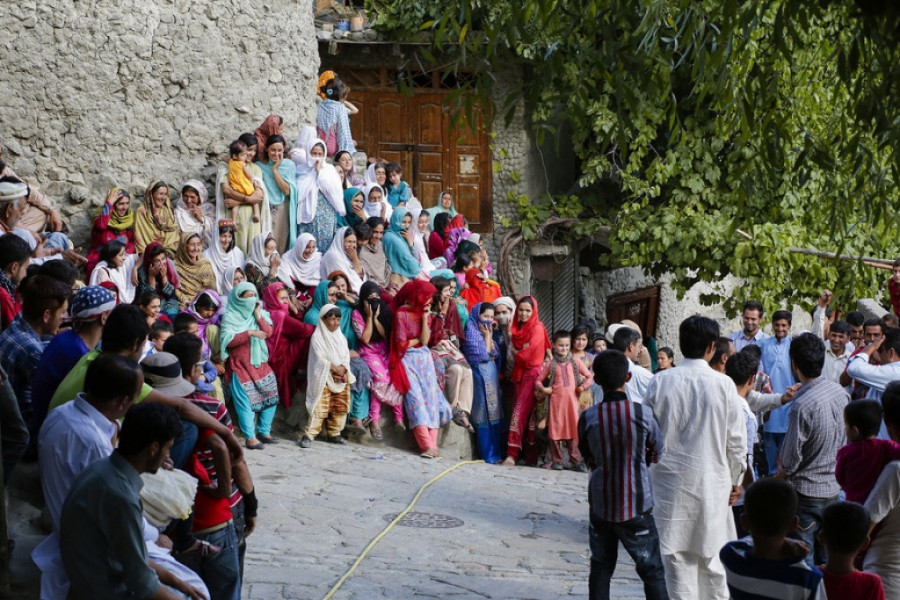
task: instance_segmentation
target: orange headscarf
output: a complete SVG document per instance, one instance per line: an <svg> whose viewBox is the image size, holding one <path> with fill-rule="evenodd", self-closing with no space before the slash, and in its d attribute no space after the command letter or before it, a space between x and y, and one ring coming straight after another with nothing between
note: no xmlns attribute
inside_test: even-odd
<svg viewBox="0 0 900 600"><path fill-rule="evenodd" d="M323 100L327 98L326 94L322 91L322 87L335 78L335 73L331 70L325 70L320 76L318 80L317 87L317 93Z"/></svg>

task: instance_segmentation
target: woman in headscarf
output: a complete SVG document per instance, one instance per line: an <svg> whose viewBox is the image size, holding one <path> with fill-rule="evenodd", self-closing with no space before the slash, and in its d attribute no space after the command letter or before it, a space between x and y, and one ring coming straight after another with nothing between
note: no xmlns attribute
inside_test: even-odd
<svg viewBox="0 0 900 600"><path fill-rule="evenodd" d="M285 160L284 154L286 143L282 135L273 135L268 138L265 146L266 158L256 163L260 168L271 212L272 231L278 251L283 254L288 248L292 248L296 239L297 205L296 166L291 160Z"/></svg>
<svg viewBox="0 0 900 600"><path fill-rule="evenodd" d="M118 301L129 305L135 298L137 275L136 271L139 264L139 256L135 254L128 254L126 245L114 239L101 248L99 255L99 260L90 275L89 285L102 286L106 283L112 284L115 288Z"/></svg>
<svg viewBox="0 0 900 600"><path fill-rule="evenodd" d="M430 232L428 224L428 216L426 212L420 208L414 208L407 206L411 216L411 228L414 234L413 252L421 267L421 271L425 276L430 277L430 273L437 268L441 268L432 263L429 258L426 244Z"/></svg>
<svg viewBox="0 0 900 600"><path fill-rule="evenodd" d="M322 257L320 265L320 275L322 279L327 279L330 274L337 271L344 273L348 278L352 293L357 294L363 282L367 277L358 257L356 237L352 229L347 226L339 229L326 253Z"/></svg>
<svg viewBox="0 0 900 600"><path fill-rule="evenodd" d="M354 188L352 187L361 188L365 186L365 179L359 177L356 173L355 167L352 154L347 151L338 151L334 158L335 164L340 166L342 173L342 179L345 189Z"/></svg>
<svg viewBox="0 0 900 600"><path fill-rule="evenodd" d="M119 188L112 188L108 193L103 205L99 207L95 213L91 232L90 249L87 258L86 272L88 277L99 260L100 249L108 243L115 240L124 243L126 254L135 254L134 224L135 218L130 206L130 197L127 191Z"/></svg>
<svg viewBox="0 0 900 600"><path fill-rule="evenodd" d="M142 264L138 271L138 286L135 294L139 296L148 291L152 291L159 295L161 302L161 311L170 319L179 312L180 303L176 292L180 286L180 281L173 261L169 259L166 251L159 242L153 242L144 250Z"/></svg>
<svg viewBox="0 0 900 600"><path fill-rule="evenodd" d="M325 163L325 145L322 140L316 139L308 143L306 150L306 161L297 167L296 181L298 192L296 225L298 233L311 233L317 241L319 250L324 253L329 247L334 237L338 219L346 214L346 207L344 201L344 193L339 176L333 166Z"/></svg>
<svg viewBox="0 0 900 600"><path fill-rule="evenodd" d="M313 301L303 318L304 322L314 326L318 323L319 319L321 307L327 304L331 304L336 305L337 299L337 287L332 281L325 279L316 286L313 296Z"/></svg>
<svg viewBox="0 0 900 600"><path fill-rule="evenodd" d="M382 242L385 228L382 220L378 217L371 217L368 221L354 225L354 232L357 238L358 252L358 257L368 279L377 283L379 287L386 290L390 287L392 271L385 254Z"/></svg>
<svg viewBox="0 0 900 600"><path fill-rule="evenodd" d="M216 275L209 260L202 255L203 250L201 236L196 233L189 233L183 235L175 261L176 268L181 284L175 291L181 307L186 308L193 300L198 293L204 289L215 288L217 284Z"/></svg>
<svg viewBox="0 0 900 600"><path fill-rule="evenodd" d="M251 243L250 250L246 258L244 270L246 279L255 285L261 297L268 286L276 282L281 281L291 288L293 292L291 279L280 269L283 261L277 249L277 243L272 232L264 232L254 238Z"/></svg>
<svg viewBox="0 0 900 600"><path fill-rule="evenodd" d="M369 165L366 171L365 177L366 187L376 185L383 189L387 181L386 170L386 163L381 160L376 158Z"/></svg>
<svg viewBox="0 0 900 600"><path fill-rule="evenodd" d="M437 278L442 278L448 280L451 291L451 300L457 311L463 330L467 327L469 316L467 304L460 296L461 288L455 275L450 269L436 269L431 272L431 280L434 285Z"/></svg>
<svg viewBox="0 0 900 600"><path fill-rule="evenodd" d="M226 278L226 272L233 267L243 268L245 264L245 254L235 245L235 223L229 219L221 219L218 223L218 237L203 254L210 262L217 279L216 288L223 297L227 294L233 284Z"/></svg>
<svg viewBox="0 0 900 600"><path fill-rule="evenodd" d="M154 242L158 242L173 258L177 252L179 243L179 231L170 202L168 185L164 181L155 180L150 183L146 189L142 206L138 209L135 219L135 247L137 252L142 254L147 246Z"/></svg>
<svg viewBox="0 0 900 600"><path fill-rule="evenodd" d="M365 434L366 428L364 420L368 418L370 410L370 385L372 378L372 374L368 366L360 357L357 351L358 345L358 339L352 324L352 315L358 302L358 297L350 291L348 277L342 272L335 272L330 274L329 279L334 283L336 291L336 305L341 312L341 331L347 340L350 350L351 360L350 364L355 381L351 389L350 427L360 434Z"/></svg>
<svg viewBox="0 0 900 600"><path fill-rule="evenodd" d="M457 311L451 299L450 282L442 278L437 278L432 283L436 290L431 306L430 337L428 345L434 359L439 385L443 390L452 409L454 422L473 432L469 420L471 410L473 378L471 369L460 349L465 333Z"/></svg>
<svg viewBox="0 0 900 600"><path fill-rule="evenodd" d="M393 211L386 199L386 195L383 187L373 183L367 185L364 191L365 199L363 209L368 218L374 217L378 217L387 222L389 221Z"/></svg>
<svg viewBox="0 0 900 600"><path fill-rule="evenodd" d="M267 154L267 140L274 135L283 136L284 132L283 118L275 114L269 114L260 126L253 131L257 142L257 152L253 155L253 159L260 162L265 161Z"/></svg>
<svg viewBox="0 0 900 600"><path fill-rule="evenodd" d="M222 312L224 313L230 293L235 286L246 281L246 278L242 267L234 266L227 269L224 276L222 288L220 294L220 298L222 305Z"/></svg>
<svg viewBox="0 0 900 600"><path fill-rule="evenodd" d="M311 234L304 233L299 236L293 248L284 256L279 270L280 276L287 276L291 281L290 285L296 289L298 297L302 300L311 299L313 290L320 282L322 278L320 272L322 253L318 251L316 241Z"/></svg>
<svg viewBox="0 0 900 600"><path fill-rule="evenodd" d="M458 214L454 207L453 198L451 192L445 190L441 193L435 206L425 210L429 214L430 222L429 224L432 229L435 229L435 221L437 216L441 214L448 214L448 218L453 218Z"/></svg>
<svg viewBox="0 0 900 600"><path fill-rule="evenodd" d="M236 286L231 291L220 329L220 352L222 359L226 361L226 378L240 428L246 438L246 446L250 449L263 449L265 443L275 443L270 434L278 400L278 384L274 373L268 363L269 353L266 340L273 332L271 316L258 305L258 298L254 286L247 281Z"/></svg>
<svg viewBox="0 0 900 600"><path fill-rule="evenodd" d="M248 252L251 240L262 231L272 231L271 212L260 167L251 160L258 152L259 144L254 134L246 133L237 138L247 146L247 169L251 175L251 180L254 186L254 192L248 196L236 190L229 184L228 171L228 160L220 161L218 166L215 190L216 194L216 213L220 220L232 218L232 207L238 207L238 218L232 221L234 225L234 242L244 255ZM259 222L253 222L253 204L259 204ZM211 247L216 246L213 239Z"/></svg>
<svg viewBox="0 0 900 600"><path fill-rule="evenodd" d="M514 467L525 443L533 444L533 440L523 440L524 434L535 405L535 397L534 388L544 362L548 358L547 354L551 347L548 334L539 317L537 301L533 296L523 296L517 303L516 314L512 323L510 335L514 360L512 379L515 385L515 403L512 414L508 438L508 455L503 464Z"/></svg>
<svg viewBox="0 0 900 600"><path fill-rule="evenodd" d="M399 393L405 394L404 408L422 456L426 458L440 458L438 446L438 431L452 418L452 412L439 387L433 359L428 347L430 336L430 307L436 289L431 283L418 280L405 284L394 299L394 317L392 327L389 368L392 382Z"/></svg>
<svg viewBox="0 0 900 600"><path fill-rule="evenodd" d="M276 376L281 403L290 408L293 396L298 392L299 384L296 376L298 371L306 367L309 351L309 341L316 328L304 322L290 302L288 287L281 281L268 285L263 292L263 308L268 311L272 320L273 332L266 340L269 351L269 363Z"/></svg>
<svg viewBox="0 0 900 600"><path fill-rule="evenodd" d="M500 391L500 384L496 361L499 353L494 343L494 306L488 303L479 303L472 309L462 348L473 374L473 396L470 420L475 429L480 456L486 463L499 463L505 455L506 435Z"/></svg>
<svg viewBox="0 0 900 600"><path fill-rule="evenodd" d="M366 281L361 287L360 300L352 315L352 325L358 340L358 353L369 369L372 375L372 380L370 385L369 428L372 438L377 441L383 440L383 435L380 425L381 408L383 403L391 407L396 429L405 430L403 423L403 398L393 385L388 367L389 357L388 341L390 340L392 313L386 302L382 299L379 287L374 281Z"/></svg>
<svg viewBox="0 0 900 600"><path fill-rule="evenodd" d="M365 200L363 192L360 188L351 187L344 190L344 198L346 213L339 221L339 226L348 226L352 227L361 222L365 222L368 218L368 216L364 209Z"/></svg>
<svg viewBox="0 0 900 600"><path fill-rule="evenodd" d="M446 232L451 218L448 213L440 213L434 220L432 228L434 228L429 237L428 248L429 258L433 260L440 258L446 262L444 255L446 248Z"/></svg>
<svg viewBox="0 0 900 600"><path fill-rule="evenodd" d="M392 287L397 290L408 281L420 277L421 267L414 254L413 248L414 242L414 233L411 229L412 217L404 207L399 207L394 210L390 220L390 225L384 236L382 241L385 253L392 272Z"/></svg>
<svg viewBox="0 0 900 600"><path fill-rule="evenodd" d="M446 239L447 241L444 252L444 257L447 261L448 265L452 265L455 262L457 249L461 241L467 239L470 234L463 215L459 214L452 218L446 232Z"/></svg>
<svg viewBox="0 0 900 600"><path fill-rule="evenodd" d="M301 448L309 448L324 425L328 442L345 445L346 441L341 435L350 406L350 387L355 381L350 366L350 353L346 339L340 331L340 311L334 304L327 304L322 307L321 315L312 337L307 370L308 380L306 403L309 415L309 422L299 443Z"/></svg>
<svg viewBox="0 0 900 600"><path fill-rule="evenodd" d="M175 219L178 227L182 234L195 233L200 234L204 250L208 248L214 240L217 221L216 222L215 206L208 202L208 191L202 182L193 179L185 182L181 189L181 196L176 204L175 213Z"/></svg>
<svg viewBox="0 0 900 600"><path fill-rule="evenodd" d="M192 315L198 322L197 334L203 343L202 350L203 358L216 363L219 353L219 324L224 311L222 300L214 289L209 288L199 292L190 304L183 312Z"/></svg>

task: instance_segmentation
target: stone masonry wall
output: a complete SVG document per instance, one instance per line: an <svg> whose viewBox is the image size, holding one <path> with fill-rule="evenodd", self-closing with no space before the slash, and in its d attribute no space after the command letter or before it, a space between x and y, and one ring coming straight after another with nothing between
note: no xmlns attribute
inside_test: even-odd
<svg viewBox="0 0 900 600"><path fill-rule="evenodd" d="M4 62L0 74L0 135L4 140L4 160L21 175L54 198L77 244L86 241L93 211L113 184L128 188L138 200L150 179L162 179L175 186L192 177L210 178L214 164L240 132L253 131L270 112L284 116L287 141L292 142L302 124L315 122L315 88L319 63L310 2L279 0L246 1L224 0L24 0L0 3L0 46Z"/></svg>

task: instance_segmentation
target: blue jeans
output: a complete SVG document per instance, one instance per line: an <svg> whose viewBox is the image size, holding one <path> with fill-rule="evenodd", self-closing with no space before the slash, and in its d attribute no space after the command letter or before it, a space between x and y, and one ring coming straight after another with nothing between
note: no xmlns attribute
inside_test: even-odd
<svg viewBox="0 0 900 600"><path fill-rule="evenodd" d="M196 425L188 421L181 420L181 433L175 441L170 451L170 458L174 464L175 468L181 468L184 464L196 445L198 437L198 430Z"/></svg>
<svg viewBox="0 0 900 600"><path fill-rule="evenodd" d="M241 600L241 580L238 555L238 547L234 524L230 521L226 528L210 533L194 535L199 539L221 547L221 551L214 556L206 556L192 555L181 560L185 565L198 574L206 585L210 593L210 600Z"/></svg>
<svg viewBox="0 0 900 600"><path fill-rule="evenodd" d="M812 498L798 494L798 504L797 515L799 519L799 528L789 536L802 541L810 546L810 551L805 560L809 566L824 564L827 560L827 554L825 549L816 539L821 526L822 516L826 507L838 501L838 496L830 498Z"/></svg>
<svg viewBox="0 0 900 600"><path fill-rule="evenodd" d="M781 433L763 432L763 438L766 457L769 469L769 476L775 475L777 471L777 459L786 433Z"/></svg>
<svg viewBox="0 0 900 600"><path fill-rule="evenodd" d="M591 566L589 580L589 600L608 600L610 596L610 583L617 561L618 545L620 541L635 563L636 570L644 584L645 597L649 600L666 600L668 596L666 588L665 575L660 553L659 538L651 510L631 520L619 523L600 520L592 515L589 530L589 537L591 553Z"/></svg>

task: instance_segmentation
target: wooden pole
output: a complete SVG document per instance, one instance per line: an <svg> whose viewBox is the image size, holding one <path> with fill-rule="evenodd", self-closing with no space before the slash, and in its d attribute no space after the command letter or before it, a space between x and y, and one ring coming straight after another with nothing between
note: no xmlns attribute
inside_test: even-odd
<svg viewBox="0 0 900 600"><path fill-rule="evenodd" d="M788 251L793 253L802 254L828 259L833 259L838 258L841 260L853 262L861 262L866 265L875 268L889 269L893 266L894 260L872 257L843 255L838 255L832 252L821 251L809 248L788 247ZM749 234L737 228L735 232L746 239L752 241L753 237Z"/></svg>

